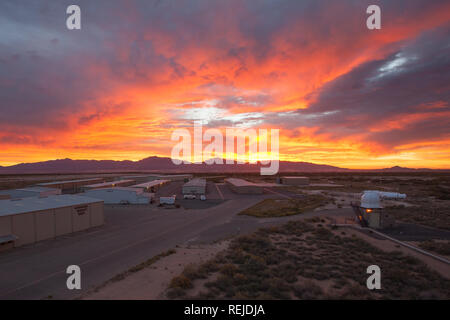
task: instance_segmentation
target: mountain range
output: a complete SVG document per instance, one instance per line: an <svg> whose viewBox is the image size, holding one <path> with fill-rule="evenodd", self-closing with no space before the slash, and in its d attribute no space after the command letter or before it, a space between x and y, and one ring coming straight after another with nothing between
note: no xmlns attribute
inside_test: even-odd
<svg viewBox="0 0 450 320"><path fill-rule="evenodd" d="M187 164L175 165L170 158L153 156L138 161L122 160L124 161L104 160L83 160L61 159L32 163L23 163L4 167L0 166L0 174L16 174L63 173L84 173L117 172L170 172L174 173L187 172L219 172L228 173L235 172L258 172L261 164L226 164L220 165L216 164L208 165L204 163L200 164ZM367 171L369 170L354 170L327 165L302 162L280 161L279 172L338 172L361 171ZM412 169L395 166L395 167L370 171L395 172L428 171L432 169Z"/></svg>

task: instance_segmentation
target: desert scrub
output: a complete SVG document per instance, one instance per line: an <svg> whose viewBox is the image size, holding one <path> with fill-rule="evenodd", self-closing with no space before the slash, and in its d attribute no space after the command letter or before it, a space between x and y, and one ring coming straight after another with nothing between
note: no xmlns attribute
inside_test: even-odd
<svg viewBox="0 0 450 320"><path fill-rule="evenodd" d="M450 206L447 200L446 204L438 205L436 201L431 203L427 201L411 207L398 206L394 206L388 207L385 209L391 214L396 217L397 220L410 223L415 223L424 225L440 229L450 230Z"/></svg>
<svg viewBox="0 0 450 320"><path fill-rule="evenodd" d="M329 199L322 195L308 195L301 199L265 199L253 206L239 213L241 215L248 215L258 217L277 217L295 215L300 214L304 212L313 210L328 203Z"/></svg>
<svg viewBox="0 0 450 320"><path fill-rule="evenodd" d="M177 276L172 279L169 285L169 288L178 288L186 290L187 289L191 288L192 286L191 280L184 275L182 275L184 274Z"/></svg>
<svg viewBox="0 0 450 320"><path fill-rule="evenodd" d="M398 251L384 252L358 237L337 235L327 227L296 221L276 228L261 229L252 234L235 238L227 249L214 259L214 269L206 273L206 281L199 296L189 296L189 288L186 292L186 298L214 297L214 299L232 298L249 299L415 299L423 298L450 299L450 281L431 270L422 262ZM369 291L366 286L367 274L367 267L373 264L379 265L382 271L382 290ZM189 275L198 277L197 271L189 271Z"/></svg>
<svg viewBox="0 0 450 320"><path fill-rule="evenodd" d="M429 241L424 241L419 244L419 247L423 249L428 251L432 251L438 254L450 256L450 241L440 242L432 240L427 240Z"/></svg>

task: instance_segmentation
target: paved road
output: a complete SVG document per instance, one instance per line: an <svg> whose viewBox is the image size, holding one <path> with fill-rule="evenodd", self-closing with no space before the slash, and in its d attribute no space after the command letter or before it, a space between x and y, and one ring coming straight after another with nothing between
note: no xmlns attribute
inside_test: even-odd
<svg viewBox="0 0 450 320"><path fill-rule="evenodd" d="M272 220L238 216L238 212L257 203L269 195L252 195L246 196L230 194L225 186L219 184L220 191L226 200L213 208L201 210L161 209L154 206L105 206L106 224L101 227L19 248L0 254L0 299L41 299L49 297L56 299L70 299L78 296L85 291L102 283L117 274L153 256L187 242L205 242L212 241L235 234L253 230L264 225L280 223L288 219L276 219ZM66 287L66 267L73 264L80 266L82 275L82 290L69 291ZM305 216L319 214L312 213ZM336 214L343 213L338 210Z"/></svg>

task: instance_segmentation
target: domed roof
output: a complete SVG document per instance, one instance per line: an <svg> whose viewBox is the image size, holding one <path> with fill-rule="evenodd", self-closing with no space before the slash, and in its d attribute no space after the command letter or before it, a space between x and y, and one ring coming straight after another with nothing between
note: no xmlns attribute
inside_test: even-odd
<svg viewBox="0 0 450 320"><path fill-rule="evenodd" d="M364 208L376 209L377 208L382 208L381 204L380 203L380 196L378 192L374 191L365 191L362 196L361 199L361 207Z"/></svg>

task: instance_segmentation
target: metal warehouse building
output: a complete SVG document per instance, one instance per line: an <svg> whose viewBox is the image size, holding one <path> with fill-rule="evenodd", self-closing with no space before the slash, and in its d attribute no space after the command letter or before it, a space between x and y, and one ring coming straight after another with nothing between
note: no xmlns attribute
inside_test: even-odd
<svg viewBox="0 0 450 320"><path fill-rule="evenodd" d="M62 192L79 192L81 189L81 187L86 185L103 182L105 180L101 178L90 178L88 179L82 179L74 180L60 181L50 182L37 184L37 186L43 187L56 188L62 190Z"/></svg>
<svg viewBox="0 0 450 320"><path fill-rule="evenodd" d="M263 186L261 185L256 184L243 179L235 178L229 178L224 180L227 183L231 190L237 193L244 194L262 194L263 192Z"/></svg>
<svg viewBox="0 0 450 320"><path fill-rule="evenodd" d="M135 180L127 179L129 180L120 180L108 182L99 183L95 184L87 185L82 188L84 191L89 190L106 188L117 187L127 187L133 185L135 182Z"/></svg>
<svg viewBox="0 0 450 320"><path fill-rule="evenodd" d="M109 188L95 189L86 191L83 195L87 197L90 197L103 200L105 204L149 204L154 195L155 194L149 193L145 193L142 189L121 187L117 187L113 188Z"/></svg>
<svg viewBox="0 0 450 320"><path fill-rule="evenodd" d="M2 195L7 199L18 199L32 197L43 197L53 195L57 195L61 194L61 189L42 187L30 187L28 188L16 189L8 190L4 190L0 191L0 200Z"/></svg>
<svg viewBox="0 0 450 320"><path fill-rule="evenodd" d="M137 183L144 183L155 179L154 175L150 175L146 174L148 175L132 175L124 176L120 177L120 179L125 180L133 180Z"/></svg>
<svg viewBox="0 0 450 320"><path fill-rule="evenodd" d="M182 189L182 193L185 194L205 194L206 192L206 180L204 179L197 178L189 181L183 185Z"/></svg>
<svg viewBox="0 0 450 320"><path fill-rule="evenodd" d="M283 176L285 177L281 177L281 183L285 185L309 185L309 179L308 177L298 176Z"/></svg>
<svg viewBox="0 0 450 320"><path fill-rule="evenodd" d="M83 230L104 224L103 201L86 197L71 195L59 195L43 198L37 198L35 197L17 200L2 200L0 207L0 238L3 242L8 241L14 241L13 245L16 247L59 236Z"/></svg>
<svg viewBox="0 0 450 320"><path fill-rule="evenodd" d="M149 181L154 180L161 179L173 181L180 181L192 179L193 175L191 174L183 174L165 175L160 174L158 175L151 175Z"/></svg>
<svg viewBox="0 0 450 320"><path fill-rule="evenodd" d="M152 181L143 183L131 186L132 188L136 188L141 189L146 192L155 192L162 186L171 182L170 180L154 180Z"/></svg>

